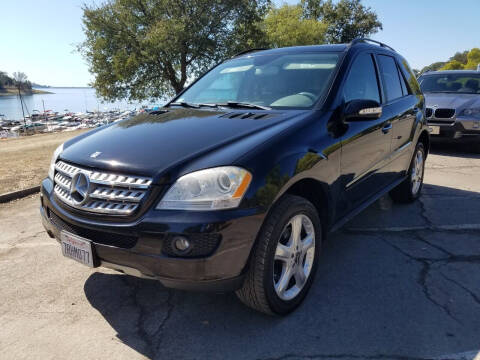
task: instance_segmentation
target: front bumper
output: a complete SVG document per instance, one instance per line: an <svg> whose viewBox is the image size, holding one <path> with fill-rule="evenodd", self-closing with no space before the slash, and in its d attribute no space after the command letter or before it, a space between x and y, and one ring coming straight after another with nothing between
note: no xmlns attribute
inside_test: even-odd
<svg viewBox="0 0 480 360"><path fill-rule="evenodd" d="M58 204L54 194L52 181L47 178L41 184L41 205L40 210L43 224L49 235L60 241L60 232L64 230L75 233L92 241L92 247L96 260L95 265L111 268L131 275L158 280L167 287L189 290L231 291L240 288L243 282L243 275L253 245L265 215L257 209L238 209L221 211L201 212L171 211L150 209L132 223L103 221L101 216L94 220L76 216ZM183 235L191 239L194 246L196 239L210 238L214 236L219 242L208 256L182 257L165 254L165 244L175 235Z"/></svg>
<svg viewBox="0 0 480 360"><path fill-rule="evenodd" d="M463 137L480 136L480 119L456 118L457 119L452 119L451 123L442 122L433 120L428 120L428 126L439 126L440 130L440 134L430 134L434 137L442 137L446 138L457 139Z"/></svg>

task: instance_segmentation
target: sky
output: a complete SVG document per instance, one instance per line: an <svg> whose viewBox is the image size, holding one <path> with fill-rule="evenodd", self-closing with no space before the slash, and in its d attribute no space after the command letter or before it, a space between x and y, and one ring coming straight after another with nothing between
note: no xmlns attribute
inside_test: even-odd
<svg viewBox="0 0 480 360"><path fill-rule="evenodd" d="M88 71L88 67L81 55L76 51L76 47L84 38L82 27L82 3L92 3L92 0L0 0L0 12L2 16L0 38L0 70L11 74L16 71L25 72L30 80L36 83L54 86L87 86L93 77ZM436 61L445 61L456 52L480 46L480 29L478 25L478 14L480 14L480 0L459 0L455 1L435 0L363 0L363 4L372 8L378 15L384 29L370 38L384 42L393 47L407 59L413 68L421 68ZM295 4L297 0L274 0L277 5L284 3Z"/></svg>

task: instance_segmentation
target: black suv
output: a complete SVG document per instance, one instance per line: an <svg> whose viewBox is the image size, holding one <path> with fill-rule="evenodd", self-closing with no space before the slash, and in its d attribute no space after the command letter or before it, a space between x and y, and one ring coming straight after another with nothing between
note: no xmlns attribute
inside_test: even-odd
<svg viewBox="0 0 480 360"><path fill-rule="evenodd" d="M265 313L284 314L299 306L311 286L319 260L322 244L328 232L335 230L388 191L395 201L410 202L420 196L425 161L429 147L429 135L424 118L424 99L417 82L405 59L388 46L363 38L349 44L282 48L243 53L213 68L161 109L149 112L90 131L66 142L55 151L48 176L41 186L41 215L48 234L60 241L63 254L92 267L105 266L132 275L158 280L167 287L195 290L235 291L245 304Z"/></svg>

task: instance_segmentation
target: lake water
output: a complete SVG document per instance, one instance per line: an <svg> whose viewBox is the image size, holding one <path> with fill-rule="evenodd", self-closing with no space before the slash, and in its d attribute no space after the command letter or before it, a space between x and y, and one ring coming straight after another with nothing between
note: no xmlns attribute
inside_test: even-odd
<svg viewBox="0 0 480 360"><path fill-rule="evenodd" d="M43 112L42 99L45 106L45 110L50 110L62 113L66 110L73 112L80 112L101 110L100 111L119 109L126 110L138 108L143 105L148 106L161 106L164 102L136 102L130 103L126 101L119 101L111 103L104 103L97 97L93 88L52 88L39 89L53 93L51 94L36 94L23 96L24 101L29 113L32 113L34 109ZM0 114L4 114L7 119L17 120L22 118L22 110L20 101L18 96L0 96Z"/></svg>

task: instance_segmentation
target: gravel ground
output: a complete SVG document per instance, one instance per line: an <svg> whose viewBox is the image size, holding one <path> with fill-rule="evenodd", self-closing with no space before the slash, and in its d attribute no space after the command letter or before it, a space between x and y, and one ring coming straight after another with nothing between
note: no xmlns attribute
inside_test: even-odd
<svg viewBox="0 0 480 360"><path fill-rule="evenodd" d="M2 359L330 359L469 359L480 359L480 155L441 145L435 147L427 162L424 193L420 201L410 205L394 205L388 197L381 199L331 237L324 249L316 280L304 304L295 313L283 318L268 317L245 308L232 294L204 294L167 290L156 282L138 279L103 269L95 271L62 257L57 243L44 233L38 213L38 200L35 196L0 206L0 347Z"/></svg>
<svg viewBox="0 0 480 360"><path fill-rule="evenodd" d="M57 146L69 139L80 134L86 130L77 130L79 131L42 134L16 138L4 139L0 139L0 194L12 191L25 189L34 186L39 185L42 179L46 177L52 155Z"/></svg>

